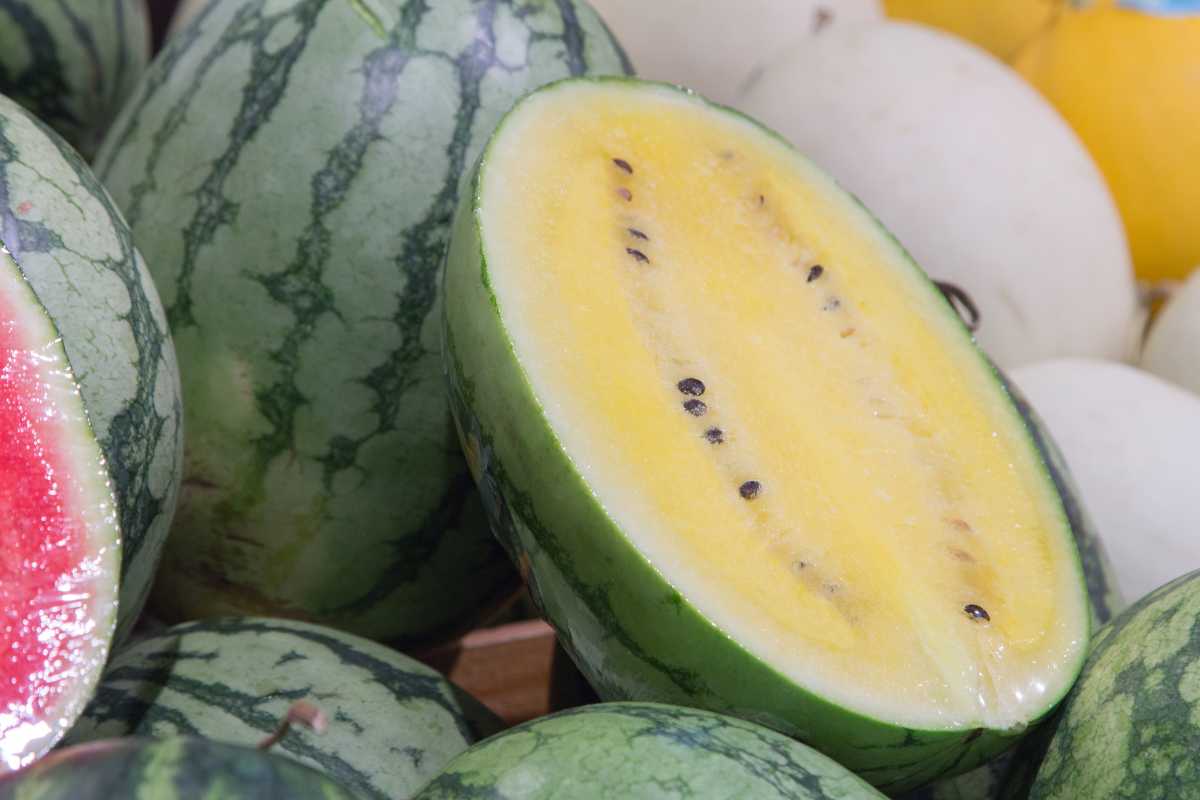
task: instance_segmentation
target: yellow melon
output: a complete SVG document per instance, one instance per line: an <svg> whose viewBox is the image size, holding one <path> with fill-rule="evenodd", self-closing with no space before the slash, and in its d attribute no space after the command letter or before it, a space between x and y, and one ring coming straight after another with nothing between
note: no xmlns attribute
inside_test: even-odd
<svg viewBox="0 0 1200 800"><path fill-rule="evenodd" d="M893 18L919 22L950 32L977 44L1001 59L1008 60L1015 56L1021 48L1049 25L1062 4L1060 0L884 0L884 8L887 15Z"/></svg>

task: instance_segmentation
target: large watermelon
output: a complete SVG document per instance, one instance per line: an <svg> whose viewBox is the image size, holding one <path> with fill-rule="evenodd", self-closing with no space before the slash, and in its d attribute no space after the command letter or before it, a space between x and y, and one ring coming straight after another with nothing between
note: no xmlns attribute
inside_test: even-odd
<svg viewBox="0 0 1200 800"><path fill-rule="evenodd" d="M435 307L438 272L460 181L502 112L529 88L569 74L622 71L625 59L592 11L578 0L345 3L328 0L222 0L209 4L168 44L112 131L98 160L101 174L125 210L164 297L182 363L189 436L184 493L153 606L169 621L230 613L261 613L320 621L376 638L414 639L438 636L461 624L515 583L488 531L452 432L441 375Z"/></svg>
<svg viewBox="0 0 1200 800"><path fill-rule="evenodd" d="M146 0L0 0L0 92L23 105L55 130L90 160L107 128L138 81L150 57L150 31Z"/></svg>
<svg viewBox="0 0 1200 800"><path fill-rule="evenodd" d="M60 750L19 772L0 777L0 800L122 800L126 798L150 798L161 800L356 800L356 796L315 770L273 754L249 748L192 738L150 739L128 738L101 741Z"/></svg>
<svg viewBox="0 0 1200 800"><path fill-rule="evenodd" d="M95 697L64 742L70 744L129 735L163 737L186 735L251 746L273 731L291 704L304 699L323 710L329 722L323 735L294 731L283 738L273 750L318 769L363 798L401 798L410 796L447 762L478 739L500 730L500 722L477 702L429 668L382 645L314 625L276 619L230 618L178 625L116 653L103 675Z"/></svg>
<svg viewBox="0 0 1200 800"><path fill-rule="evenodd" d="M871 800L884 797L843 767L819 753L776 732L753 723L697 709L645 703L610 703L584 706L534 720L485 741L453 760L414 800L559 800L666 800L692 798L755 800Z"/></svg>

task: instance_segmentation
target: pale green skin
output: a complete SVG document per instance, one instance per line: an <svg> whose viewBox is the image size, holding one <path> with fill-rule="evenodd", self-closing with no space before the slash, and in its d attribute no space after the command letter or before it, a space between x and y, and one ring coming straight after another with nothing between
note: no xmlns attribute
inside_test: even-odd
<svg viewBox="0 0 1200 800"><path fill-rule="evenodd" d="M495 531L528 578L531 592L558 631L562 643L600 696L608 700L642 700L703 707L757 721L806 741L887 791L898 792L974 768L1012 744L1024 730L913 730L860 715L812 693L775 670L704 618L645 557L604 511L554 435L518 361L489 282L489 266L480 233L480 191L492 152L484 152L469 195L465 194L457 216L446 265L444 354L453 407L466 450L478 464L477 479ZM622 82L632 91L652 85L630 79L592 79ZM575 82L563 81L541 91L567 91ZM937 291L914 265L914 280ZM1062 696L1049 697L1043 717ZM1064 514L1062 536L1071 536ZM1078 634L1086 641L1086 621Z"/></svg>
<svg viewBox="0 0 1200 800"><path fill-rule="evenodd" d="M117 641L126 637L144 604L174 512L182 465L182 414L178 369L164 313L145 265L118 210L90 170L66 144L12 102L0 96L0 237L28 278L31 287L61 333L91 425L106 457L119 507L123 553Z"/></svg>
<svg viewBox="0 0 1200 800"><path fill-rule="evenodd" d="M611 703L585 706L535 720L488 739L453 760L414 800L625 800L883 800L883 795L834 761L808 747L760 725L698 709L643 703Z"/></svg>
<svg viewBox="0 0 1200 800"><path fill-rule="evenodd" d="M129 735L154 737L191 736L251 747L273 732L295 702L305 700L323 711L329 724L322 734L294 727L272 751L311 766L363 798L408 798L446 763L481 738L501 730L501 723L476 701L429 667L377 643L307 623L265 618L229 618L179 625L116 652L106 669L94 698L63 743L68 745Z"/></svg>
<svg viewBox="0 0 1200 800"><path fill-rule="evenodd" d="M88 160L94 155L109 124L132 93L149 60L151 47L149 14L144 0L0 0L0 92L20 103L57 131Z"/></svg>
<svg viewBox="0 0 1200 800"><path fill-rule="evenodd" d="M460 181L503 112L527 89L576 72L622 72L625 60L593 12L577 0L421 3L416 0L222 0L208 5L169 42L115 126L98 159L99 171L126 212L163 295L183 366L188 432L186 482L153 607L169 621L246 612L303 618L389 641L443 638L471 624L518 583L490 535L453 433L440 367L436 303L439 269ZM567 12L578 15L578 28L563 24Z"/></svg>

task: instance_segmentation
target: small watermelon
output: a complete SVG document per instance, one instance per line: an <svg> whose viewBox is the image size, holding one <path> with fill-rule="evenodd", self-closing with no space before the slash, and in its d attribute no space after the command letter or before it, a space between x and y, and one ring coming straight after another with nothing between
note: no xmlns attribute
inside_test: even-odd
<svg viewBox="0 0 1200 800"><path fill-rule="evenodd" d="M0 464L0 526L9 533L0 567L0 608L3 612L0 677L0 770L18 767L43 752L63 734L85 702L107 655L115 624L118 638L130 629L143 603L173 510L180 465L180 402L174 354L158 300L128 230L103 188L67 144L10 100L0 97L0 358L0 428L5 438Z"/></svg>
<svg viewBox="0 0 1200 800"><path fill-rule="evenodd" d="M749 800L882 800L883 796L861 779L823 755L776 732L753 723L697 709L646 703L612 703L584 706L537 719L486 740L453 760L414 800L557 800L564 797L579 800L666 800L692 798L734 798Z"/></svg>
<svg viewBox="0 0 1200 800"><path fill-rule="evenodd" d="M165 48L115 126L98 160L100 172L125 211L163 293L182 363L189 435L185 487L153 608L167 621L246 613L308 619L388 641L441 638L475 620L493 599L509 595L517 580L489 532L453 433L438 355L437 279L460 180L501 114L525 91L559 76L623 70L624 57L593 12L580 0L403 2L220 0L208 4Z"/></svg>
<svg viewBox="0 0 1200 800"><path fill-rule="evenodd" d="M363 798L404 798L416 791L449 760L480 738L500 730L500 722L477 702L429 668L379 644L309 624L275 619L229 618L178 625L117 652L106 669L96 695L64 742L70 744L131 735L161 738L186 734L250 747L272 731L292 703L305 700L320 708L329 721L320 737L300 730L281 738L274 751L315 768Z"/></svg>
<svg viewBox="0 0 1200 800"><path fill-rule="evenodd" d="M0 93L17 101L55 130L88 159L93 156L107 128L136 85L150 57L150 24L145 0L0 0Z"/></svg>
<svg viewBox="0 0 1200 800"><path fill-rule="evenodd" d="M355 796L328 777L296 762L261 750L191 738L150 739L130 738L99 741L60 750L21 771L0 776L0 800L123 800L127 798L151 798L161 800L357 800Z"/></svg>

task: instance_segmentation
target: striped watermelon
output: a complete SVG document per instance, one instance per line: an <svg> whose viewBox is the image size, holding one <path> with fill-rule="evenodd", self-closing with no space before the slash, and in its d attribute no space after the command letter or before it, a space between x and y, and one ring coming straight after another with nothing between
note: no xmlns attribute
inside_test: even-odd
<svg viewBox="0 0 1200 800"><path fill-rule="evenodd" d="M355 796L324 775L287 759L267 752L198 739L176 738L161 740L130 738L96 742L57 751L26 769L0 778L0 800L117 800L121 798L153 798L159 800L355 800Z"/></svg>
<svg viewBox="0 0 1200 800"><path fill-rule="evenodd" d="M150 57L150 26L145 0L0 0L0 93L14 99L52 127L89 160L93 156L107 128L136 85Z"/></svg>
<svg viewBox="0 0 1200 800"><path fill-rule="evenodd" d="M107 667L95 697L65 741L70 744L129 735L163 738L177 735L194 736L251 746L273 731L291 704L305 699L322 710L330 722L322 736L293 730L273 750L317 769L363 798L397 798L411 795L453 757L480 738L500 730L500 723L486 709L431 669L379 644L305 623L273 619L228 618L178 625L118 652Z"/></svg>
<svg viewBox="0 0 1200 800"><path fill-rule="evenodd" d="M178 369L163 310L129 230L108 194L75 152L16 105L0 97L0 238L27 276L30 284L61 332L66 354L78 377L83 401L107 462L117 500L122 539L122 579L117 640L123 639L143 607L174 511L182 459L181 407Z"/></svg>
<svg viewBox="0 0 1200 800"><path fill-rule="evenodd" d="M527 89L563 75L626 70L625 58L593 12L579 0L343 3L326 0L222 0L208 4L164 50L112 131L98 160L100 172L126 212L165 299L183 366L190 441L183 498L153 606L168 621L244 612L312 619L383 640L436 638L466 622L516 583L489 534L453 435L438 356L437 275L460 180L503 111Z"/></svg>
<svg viewBox="0 0 1200 800"><path fill-rule="evenodd" d="M700 710L666 705L633 703L611 703L585 706L536 719L491 738L453 760L414 800L555 800L559 798L608 798L625 800L677 798L739 798L794 800L870 800L884 795L824 755L760 725Z"/></svg>

